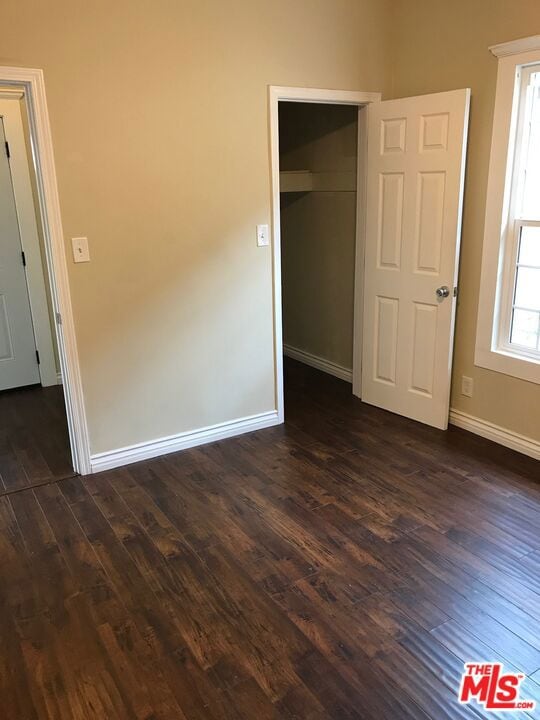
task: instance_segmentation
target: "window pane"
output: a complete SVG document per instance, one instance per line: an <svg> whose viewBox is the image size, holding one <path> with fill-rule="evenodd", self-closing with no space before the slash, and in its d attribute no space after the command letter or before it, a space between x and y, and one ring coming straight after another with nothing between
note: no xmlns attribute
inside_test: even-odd
<svg viewBox="0 0 540 720"><path fill-rule="evenodd" d="M528 219L540 219L540 72L536 72L531 75L529 89L529 98L528 111L525 120L526 125L524 133L524 140L527 144L524 148L524 163L523 192L521 216Z"/></svg>
<svg viewBox="0 0 540 720"><path fill-rule="evenodd" d="M519 264L530 265L540 267L540 227L532 227L522 227L521 234L519 257Z"/></svg>
<svg viewBox="0 0 540 720"><path fill-rule="evenodd" d="M519 267L517 273L516 290L514 304L520 308L532 310L540 310L540 269L533 269L525 267Z"/></svg>
<svg viewBox="0 0 540 720"><path fill-rule="evenodd" d="M511 337L511 343L519 344L531 349L538 349L539 333L538 335L540 313L524 311L516 309L513 314L513 319Z"/></svg>

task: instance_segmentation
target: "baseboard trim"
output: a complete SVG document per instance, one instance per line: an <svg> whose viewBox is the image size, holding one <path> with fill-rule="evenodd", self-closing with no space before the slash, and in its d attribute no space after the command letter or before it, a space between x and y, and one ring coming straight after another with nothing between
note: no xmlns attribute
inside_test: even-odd
<svg viewBox="0 0 540 720"><path fill-rule="evenodd" d="M327 373L347 382L352 383L352 370L310 353L293 347L284 343L283 350L284 355L298 361Z"/></svg>
<svg viewBox="0 0 540 720"><path fill-rule="evenodd" d="M540 459L540 442L489 422L485 420L475 417L456 409L451 409L449 420L451 424L488 439L504 446L510 448L535 459Z"/></svg>
<svg viewBox="0 0 540 720"><path fill-rule="evenodd" d="M102 453L91 455L91 472L96 473L140 461L164 455L215 441L274 426L281 422L277 411L271 411L179 434Z"/></svg>

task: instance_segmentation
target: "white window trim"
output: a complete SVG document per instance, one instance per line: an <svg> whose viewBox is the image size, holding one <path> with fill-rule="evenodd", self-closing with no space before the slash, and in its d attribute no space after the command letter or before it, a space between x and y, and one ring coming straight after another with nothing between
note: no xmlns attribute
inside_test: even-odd
<svg viewBox="0 0 540 720"><path fill-rule="evenodd" d="M491 151L487 189L486 210L481 279L477 325L475 365L540 384L540 361L516 350L498 339L502 308L507 306L507 299L503 298L501 289L508 286L503 277L504 270L509 268L509 262L505 261L507 253L513 252L514 243L506 240L514 237L515 229L509 228L511 179L513 171L514 141L517 113L516 93L521 89L516 74L519 67L540 62L540 35L507 43L490 48L491 52L499 58Z"/></svg>

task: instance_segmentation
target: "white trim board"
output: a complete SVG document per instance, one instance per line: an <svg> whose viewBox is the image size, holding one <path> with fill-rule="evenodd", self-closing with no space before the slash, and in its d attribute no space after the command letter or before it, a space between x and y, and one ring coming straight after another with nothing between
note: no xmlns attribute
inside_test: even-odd
<svg viewBox="0 0 540 720"><path fill-rule="evenodd" d="M326 373L334 376L349 383L352 383L352 369L340 365L321 357L286 344L283 344L283 354L286 356Z"/></svg>
<svg viewBox="0 0 540 720"><path fill-rule="evenodd" d="M52 138L48 112L43 71L36 69L2 66L0 70L0 86L23 91L28 117L33 167L35 172L46 254L46 263L54 313L57 320L56 331L71 448L73 467L77 473L86 474L90 472L90 446L71 300L66 256L54 159Z"/></svg>
<svg viewBox="0 0 540 720"><path fill-rule="evenodd" d="M540 50L540 35L536 35L534 36L526 37L488 47L490 51L495 57L499 58L531 51Z"/></svg>
<svg viewBox="0 0 540 720"><path fill-rule="evenodd" d="M306 102L312 103L335 104L362 105L381 100L381 93L377 92L368 92L344 90L312 88L308 87L280 86L269 86L271 98L277 101Z"/></svg>
<svg viewBox="0 0 540 720"><path fill-rule="evenodd" d="M540 442L530 438L494 424L488 421L475 417L456 409L451 409L449 419L451 424L497 443L533 458L540 461Z"/></svg>
<svg viewBox="0 0 540 720"><path fill-rule="evenodd" d="M91 471L95 473L191 448L196 446L271 427L280 423L278 411L272 411L218 424L187 432L102 453L91 455Z"/></svg>

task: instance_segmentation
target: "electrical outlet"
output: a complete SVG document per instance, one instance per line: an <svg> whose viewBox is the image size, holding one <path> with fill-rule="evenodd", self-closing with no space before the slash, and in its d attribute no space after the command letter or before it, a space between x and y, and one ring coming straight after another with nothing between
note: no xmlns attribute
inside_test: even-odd
<svg viewBox="0 0 540 720"><path fill-rule="evenodd" d="M469 397L473 397L473 390L474 382L472 377L462 376L462 387L461 392L463 396Z"/></svg>

